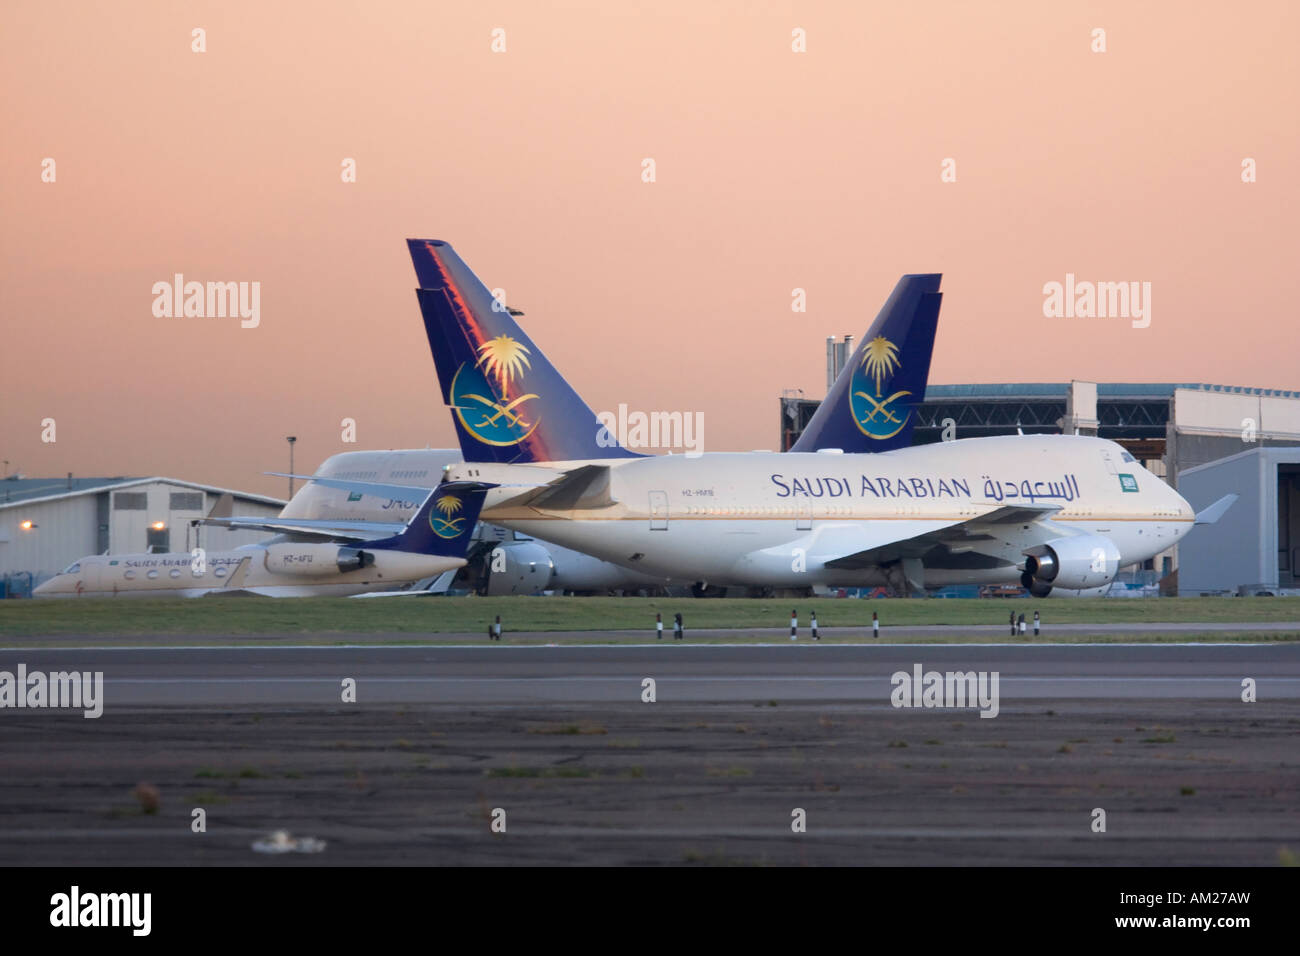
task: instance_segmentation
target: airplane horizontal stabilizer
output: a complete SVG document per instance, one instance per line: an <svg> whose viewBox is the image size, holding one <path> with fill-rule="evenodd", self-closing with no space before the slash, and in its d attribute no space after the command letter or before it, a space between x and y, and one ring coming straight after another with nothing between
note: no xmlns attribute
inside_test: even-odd
<svg viewBox="0 0 1300 956"><path fill-rule="evenodd" d="M1224 496L1211 505L1196 514L1194 525L1207 525L1216 523L1222 516L1238 499L1239 495L1231 493Z"/></svg>

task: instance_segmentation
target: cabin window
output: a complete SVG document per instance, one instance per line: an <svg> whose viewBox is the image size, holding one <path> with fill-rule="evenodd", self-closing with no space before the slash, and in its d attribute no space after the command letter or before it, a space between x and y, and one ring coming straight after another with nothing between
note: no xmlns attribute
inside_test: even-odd
<svg viewBox="0 0 1300 956"><path fill-rule="evenodd" d="M135 580L135 570L129 569L124 572L124 580Z"/></svg>
<svg viewBox="0 0 1300 956"><path fill-rule="evenodd" d="M147 578L151 580L157 578L159 574L158 570L154 569L147 572Z"/></svg>
<svg viewBox="0 0 1300 956"><path fill-rule="evenodd" d="M214 570L214 575L219 578L225 577L227 573L227 569L223 567L219 567Z"/></svg>
<svg viewBox="0 0 1300 956"><path fill-rule="evenodd" d="M180 577L181 573L179 569L173 569L169 571L169 577L176 579Z"/></svg>

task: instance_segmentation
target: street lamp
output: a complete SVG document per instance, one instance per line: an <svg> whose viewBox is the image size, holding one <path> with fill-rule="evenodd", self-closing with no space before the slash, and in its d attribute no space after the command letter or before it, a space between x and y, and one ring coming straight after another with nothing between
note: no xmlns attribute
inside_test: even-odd
<svg viewBox="0 0 1300 956"><path fill-rule="evenodd" d="M290 460L289 469L290 476L289 479L289 498L292 499L294 492L294 481L293 477L294 471L294 446L297 440L296 436L287 436L287 441L289 445Z"/></svg>

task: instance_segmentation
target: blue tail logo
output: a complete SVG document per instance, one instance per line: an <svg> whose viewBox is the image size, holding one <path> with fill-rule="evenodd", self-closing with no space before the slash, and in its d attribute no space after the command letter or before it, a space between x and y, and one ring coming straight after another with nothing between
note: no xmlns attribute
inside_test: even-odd
<svg viewBox="0 0 1300 956"><path fill-rule="evenodd" d="M462 363L453 378L450 390L451 403L463 428L476 439L486 444L501 447L516 445L528 438L540 423L540 415L527 417L525 403L541 397L537 393L527 392L511 397L511 385L518 379L521 383L530 365L528 347L505 333L482 343L478 348L480 356L476 364ZM490 380L495 378L495 388Z"/></svg>
<svg viewBox="0 0 1300 956"><path fill-rule="evenodd" d="M912 406L899 400L912 394L910 390L897 390L886 396L884 393L893 377L893 372L901 368L897 345L882 336L877 336L864 347L862 359L854 369L849 392L849 402L853 418L860 431L869 438L879 440L891 438L904 428L912 413ZM867 391L874 386L874 392Z"/></svg>
<svg viewBox="0 0 1300 956"><path fill-rule="evenodd" d="M644 457L613 442L603 424L515 320L446 241L437 240L408 239L408 246L419 284L417 295L444 403L449 408L465 462L527 463Z"/></svg>
<svg viewBox="0 0 1300 956"><path fill-rule="evenodd" d="M463 510L463 503L460 497L450 494L444 494L435 499L433 508L429 512L429 527L438 537L449 540L461 537L472 525L467 526L465 515L454 517L456 513ZM442 512L439 518L434 512Z"/></svg>
<svg viewBox="0 0 1300 956"><path fill-rule="evenodd" d="M808 452L835 447L847 453L871 453L889 451L909 445L918 416L917 408L925 393L941 302L940 274L908 274L900 280L791 451Z"/></svg>

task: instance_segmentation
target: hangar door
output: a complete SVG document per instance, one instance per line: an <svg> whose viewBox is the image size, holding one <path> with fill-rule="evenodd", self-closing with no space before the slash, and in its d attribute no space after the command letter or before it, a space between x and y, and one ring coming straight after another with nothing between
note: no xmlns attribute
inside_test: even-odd
<svg viewBox="0 0 1300 956"><path fill-rule="evenodd" d="M668 506L668 500L666 492L660 491L650 491L649 496L650 530L667 530L669 517Z"/></svg>

